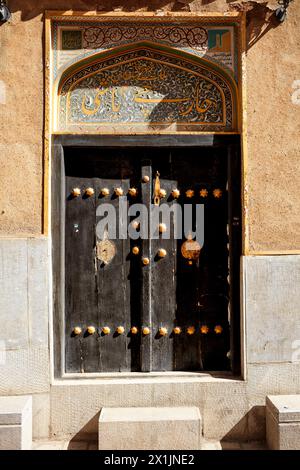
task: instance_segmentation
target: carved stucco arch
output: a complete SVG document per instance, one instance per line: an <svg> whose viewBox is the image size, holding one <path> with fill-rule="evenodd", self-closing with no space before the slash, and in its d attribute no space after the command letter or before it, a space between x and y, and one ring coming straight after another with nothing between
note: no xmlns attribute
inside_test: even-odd
<svg viewBox="0 0 300 470"><path fill-rule="evenodd" d="M238 131L237 114L237 87L233 78L220 66L201 57L173 48L147 42L140 42L92 54L76 62L62 71L55 84L55 93L57 100L55 118L55 129L64 132L95 133L131 133L140 132L144 133L162 131L233 132Z"/></svg>

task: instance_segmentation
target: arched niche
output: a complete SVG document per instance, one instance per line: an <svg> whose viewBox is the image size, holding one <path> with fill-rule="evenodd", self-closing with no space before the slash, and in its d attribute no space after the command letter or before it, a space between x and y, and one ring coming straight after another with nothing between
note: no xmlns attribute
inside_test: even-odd
<svg viewBox="0 0 300 470"><path fill-rule="evenodd" d="M57 101L54 126L56 131L83 133L147 133L164 131L169 132L237 132L237 88L233 79L221 67L202 58L168 47L145 43L138 43L130 46L115 48L111 50L95 54L77 62L62 72L56 83L56 91Z"/></svg>

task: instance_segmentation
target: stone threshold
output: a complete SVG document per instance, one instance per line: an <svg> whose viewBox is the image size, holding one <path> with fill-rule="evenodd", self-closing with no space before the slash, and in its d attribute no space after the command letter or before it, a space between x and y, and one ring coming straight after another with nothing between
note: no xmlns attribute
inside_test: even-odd
<svg viewBox="0 0 300 470"><path fill-rule="evenodd" d="M202 372L197 372L193 373L189 372L161 372L135 373L122 372L118 373L105 373L101 374L97 373L73 374L65 374L60 378L54 378L51 385L67 385L84 384L88 385L106 383L112 384L116 383L120 384L125 383L170 383L199 382L203 383L208 382L238 382L236 383L244 382L244 379L238 376L234 376L229 372L210 372L206 373Z"/></svg>

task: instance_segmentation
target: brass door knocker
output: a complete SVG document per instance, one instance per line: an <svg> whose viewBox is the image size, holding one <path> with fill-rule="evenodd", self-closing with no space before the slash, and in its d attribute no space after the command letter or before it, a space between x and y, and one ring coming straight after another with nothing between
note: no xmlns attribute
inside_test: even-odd
<svg viewBox="0 0 300 470"><path fill-rule="evenodd" d="M160 204L160 200L161 196L160 191L161 193L160 182L159 175L160 177L160 175L158 171L157 170L156 175L154 187L154 204L155 206L159 206Z"/></svg>

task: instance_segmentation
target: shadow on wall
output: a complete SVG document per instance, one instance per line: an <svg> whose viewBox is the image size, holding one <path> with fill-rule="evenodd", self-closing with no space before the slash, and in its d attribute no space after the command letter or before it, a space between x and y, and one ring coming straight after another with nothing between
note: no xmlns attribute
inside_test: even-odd
<svg viewBox="0 0 300 470"><path fill-rule="evenodd" d="M45 10L55 10L94 11L104 12L113 10L126 12L145 11L155 11L161 9L166 9L169 11L191 11L190 4L194 4L193 12L196 7L203 11L215 11L214 6L215 0L179 0L172 2L168 0L112 0L108 1L74 0L41 0L37 2L34 0L8 0L8 5L12 13L20 11L22 21L27 21L38 16L43 14ZM228 7L228 11L246 11L247 25L247 49L249 49L265 35L269 31L279 25L275 15L275 11L268 8L268 2L262 3L257 3L253 1L238 3L234 0L226 0Z"/></svg>
<svg viewBox="0 0 300 470"><path fill-rule="evenodd" d="M253 406L235 426L224 436L222 440L223 442L234 441L261 441L265 441L266 437L265 406Z"/></svg>
<svg viewBox="0 0 300 470"><path fill-rule="evenodd" d="M70 440L68 448L71 449L73 448L73 444L79 441L90 441L97 442L98 438L98 425L100 413L100 410L94 417L90 419L80 431L74 435L72 439Z"/></svg>
<svg viewBox="0 0 300 470"><path fill-rule="evenodd" d="M167 6L169 11L190 11L189 3L196 3L201 5L201 1L189 0L179 0L171 2L168 0L104 0L93 1L89 0L41 0L38 1L34 0L7 0L8 5L12 13L20 11L22 21L27 21L44 13L45 10L63 10L86 11L97 11L101 12L110 11L116 9L121 11L132 12L139 10L152 11L163 9ZM202 0L202 5L209 3L215 0Z"/></svg>
<svg viewBox="0 0 300 470"><path fill-rule="evenodd" d="M267 3L261 4L257 4L251 1L252 5L251 10L248 11L246 16L247 34L246 42L248 50L253 46L264 36L272 29L276 28L280 24L275 16L275 11L274 11L267 7Z"/></svg>

